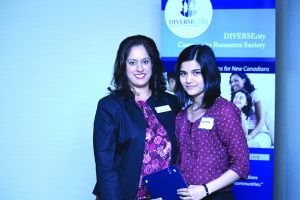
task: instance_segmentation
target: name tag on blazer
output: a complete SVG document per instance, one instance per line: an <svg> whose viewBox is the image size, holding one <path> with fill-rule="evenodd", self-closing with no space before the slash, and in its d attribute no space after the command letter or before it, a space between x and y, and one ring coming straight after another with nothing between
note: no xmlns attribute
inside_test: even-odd
<svg viewBox="0 0 300 200"><path fill-rule="evenodd" d="M201 129L212 130L214 123L214 118L204 117L201 119L201 121L198 128Z"/></svg>
<svg viewBox="0 0 300 200"><path fill-rule="evenodd" d="M163 105L165 106L161 106L155 107L155 109L157 113L161 113L171 111L171 109L169 105Z"/></svg>

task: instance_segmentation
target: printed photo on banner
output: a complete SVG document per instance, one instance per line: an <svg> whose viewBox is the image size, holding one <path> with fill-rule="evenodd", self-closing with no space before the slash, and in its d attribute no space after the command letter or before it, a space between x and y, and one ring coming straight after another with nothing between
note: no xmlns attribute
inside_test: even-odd
<svg viewBox="0 0 300 200"><path fill-rule="evenodd" d="M222 80L221 83L221 88L222 96L231 101L241 110L241 117L244 131L250 148L274 148L274 134L275 102L275 74L265 74L238 72L233 72L231 73L221 73Z"/></svg>

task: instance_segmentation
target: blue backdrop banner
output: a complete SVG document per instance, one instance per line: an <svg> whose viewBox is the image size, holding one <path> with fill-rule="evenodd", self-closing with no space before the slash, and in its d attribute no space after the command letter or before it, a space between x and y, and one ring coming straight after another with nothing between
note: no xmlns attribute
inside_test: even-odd
<svg viewBox="0 0 300 200"><path fill-rule="evenodd" d="M177 57L182 50L186 47L193 44L205 44L210 46L214 50L218 63L221 74L221 95L229 100L231 99L231 91L230 80L232 73L245 73L255 88L254 104L259 102L262 108L262 114L265 120L263 126L257 135L253 140L248 140L250 155L250 174L247 180L240 180L235 182L233 190L236 200L273 200L273 182L274 144L275 94L275 81L276 63L275 52L276 30L276 7L275 0L250 0L240 1L230 0L226 1L218 0L162 0L161 9L161 28L162 32L161 49L161 54L167 73L173 72L176 62ZM257 107L253 107L254 112Z"/></svg>

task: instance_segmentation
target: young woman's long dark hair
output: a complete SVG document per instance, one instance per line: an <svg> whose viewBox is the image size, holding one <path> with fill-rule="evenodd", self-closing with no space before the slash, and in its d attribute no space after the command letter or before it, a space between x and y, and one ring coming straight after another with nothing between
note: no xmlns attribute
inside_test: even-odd
<svg viewBox="0 0 300 200"><path fill-rule="evenodd" d="M185 105L189 100L193 100L191 96L190 96L185 92L181 83L180 82L180 74L181 64L186 61L190 61L194 60L200 64L201 68L201 73L203 77L204 81L204 96L202 106L202 108L207 108L211 107L215 100L219 97L221 93L220 89L221 77L213 50L207 45L191 45L183 50L180 54L177 60L175 72L176 82L176 86L175 90L180 100Z"/></svg>
<svg viewBox="0 0 300 200"><path fill-rule="evenodd" d="M155 43L151 38L141 35L136 35L128 37L121 42L118 49L115 61L114 68L114 72L112 82L114 89L108 88L111 93L116 93L120 95L125 96L131 94L131 89L126 72L126 61L132 47L141 45L145 47L146 50L150 57L152 65L152 75L149 81L149 85L152 92L156 97L160 94L158 93L165 91L166 88L165 83L166 85L163 75L163 70L164 72L162 61L161 61L159 52Z"/></svg>

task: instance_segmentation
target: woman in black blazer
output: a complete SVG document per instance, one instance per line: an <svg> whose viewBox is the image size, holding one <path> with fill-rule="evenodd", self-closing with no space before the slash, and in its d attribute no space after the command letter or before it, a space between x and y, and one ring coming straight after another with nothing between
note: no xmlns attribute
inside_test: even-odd
<svg viewBox="0 0 300 200"><path fill-rule="evenodd" d="M176 97L170 94L165 92L165 81L163 77L163 66L155 42L150 38L141 35L137 35L126 38L122 41L118 50L114 66L114 73L112 81L114 89L109 88L111 94L99 100L94 123L94 153L96 165L97 182L93 192L97 197L97 199L106 200L121 200L150 199L150 196L140 180L143 176L166 168L171 164L175 163L177 150L174 131L175 127L175 118L180 108Z"/></svg>

